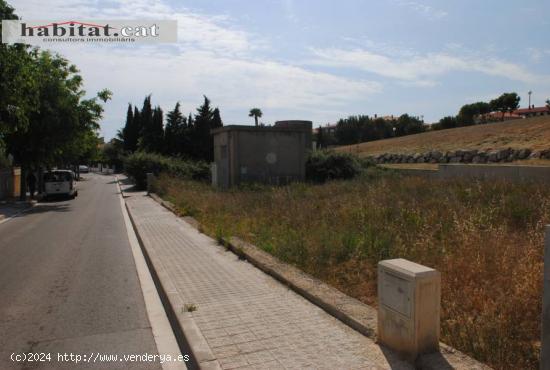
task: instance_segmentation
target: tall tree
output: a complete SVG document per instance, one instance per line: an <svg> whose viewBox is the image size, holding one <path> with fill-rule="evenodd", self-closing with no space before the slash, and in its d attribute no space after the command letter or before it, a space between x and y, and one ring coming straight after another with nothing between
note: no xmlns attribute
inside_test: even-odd
<svg viewBox="0 0 550 370"><path fill-rule="evenodd" d="M400 116L395 124L396 132L396 136L401 136L414 134L419 133L425 131L425 126L421 120L415 117L404 114Z"/></svg>
<svg viewBox="0 0 550 370"><path fill-rule="evenodd" d="M123 146L124 150L129 152L133 152L137 150L139 135L139 129L138 122L134 118L134 110L131 104L129 104L128 107L125 125L122 131Z"/></svg>
<svg viewBox="0 0 550 370"><path fill-rule="evenodd" d="M99 122L102 117L103 109L97 98L105 102L110 99L111 93L107 90L99 92L95 98L87 99L81 99L86 94L82 89L82 80L76 67L63 58L45 51L40 52L34 51L32 55L32 61L36 76L33 84L38 94L38 104L33 110L27 113L27 119L28 123L24 129L10 132L6 135L6 139L8 150L14 156L16 163L20 164L23 170L22 179L22 189L25 189L25 173L30 167L45 166L66 166L72 164L76 165L81 161L85 160L86 153L92 154L94 142L97 146L97 132L99 128Z"/></svg>
<svg viewBox="0 0 550 370"><path fill-rule="evenodd" d="M221 118L219 109L216 107L213 112L212 118L211 129L220 128L218 127L223 127L223 123Z"/></svg>
<svg viewBox="0 0 550 370"><path fill-rule="evenodd" d="M502 120L504 120L505 112L512 112L519 107L520 98L518 94L514 92L510 93L504 93L497 98L492 100L489 104L492 109L496 111L502 112Z"/></svg>
<svg viewBox="0 0 550 370"><path fill-rule="evenodd" d="M467 126L475 124L475 117L481 115L491 112L491 107L489 103L483 102L477 102L475 103L467 104L462 106L457 116L457 126Z"/></svg>
<svg viewBox="0 0 550 370"><path fill-rule="evenodd" d="M181 103L177 102L173 110L167 113L167 117L165 131L165 153L169 155L175 155L183 153L186 148L183 147L183 140L185 133L185 128L184 123L185 119L182 114L180 110L180 104Z"/></svg>
<svg viewBox="0 0 550 370"><path fill-rule="evenodd" d="M213 144L210 132L213 115L213 109L211 108L210 101L205 95L204 97L204 102L197 110L197 112L194 118L194 128L192 131L192 140L193 148L192 153L197 159L210 160L213 158Z"/></svg>
<svg viewBox="0 0 550 370"><path fill-rule="evenodd" d="M207 161L213 160L213 139L211 133L212 128L222 127L223 123L218 108L212 109L210 101L205 95L204 98L204 103L198 108L195 116L189 119L188 124L190 135L191 145L189 153L194 158Z"/></svg>
<svg viewBox="0 0 550 370"><path fill-rule="evenodd" d="M9 45L7 44L0 44L0 150L5 149L6 142L4 144L5 135L27 129L31 112L35 111L39 104L39 92L37 85L39 79L36 64L36 60L38 53L38 49L31 50L28 45L20 44ZM18 19L14 9L3 0L0 0L0 18L8 20L11 19ZM0 32L3 29L0 23Z"/></svg>
<svg viewBox="0 0 550 370"><path fill-rule="evenodd" d="M447 116L440 119L440 120L438 124L440 126L437 128L441 129L445 129L457 127L457 121L456 117L452 116Z"/></svg>
<svg viewBox="0 0 550 370"><path fill-rule="evenodd" d="M249 113L249 117L254 117L255 121L255 126L258 126L258 118L261 118L263 114L261 110L262 109L256 108L252 108Z"/></svg>
<svg viewBox="0 0 550 370"><path fill-rule="evenodd" d="M154 134L155 130L153 127L153 109L151 103L151 94L145 97L142 108L139 114L140 130L140 137L138 141L138 149L146 151L155 151L155 143Z"/></svg>
<svg viewBox="0 0 550 370"><path fill-rule="evenodd" d="M164 133L163 116L163 112L159 105L153 111L152 124L151 131L152 143L152 147L153 151L159 153L163 152L164 144Z"/></svg>
<svg viewBox="0 0 550 370"><path fill-rule="evenodd" d="M140 149L139 148L140 140L142 134L143 128L140 111L139 110L136 105L135 107L134 105L133 121L134 129L135 130L137 139L136 140L136 150Z"/></svg>

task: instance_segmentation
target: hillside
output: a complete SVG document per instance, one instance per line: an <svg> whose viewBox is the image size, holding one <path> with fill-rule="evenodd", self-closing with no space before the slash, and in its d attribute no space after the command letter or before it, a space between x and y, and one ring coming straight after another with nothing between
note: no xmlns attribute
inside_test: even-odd
<svg viewBox="0 0 550 370"><path fill-rule="evenodd" d="M488 124L456 128L394 138L363 143L357 145L341 146L334 150L352 152L362 155L373 155L385 153L396 153L411 154L433 150L438 150L442 152L460 149L470 149L489 150L502 149L510 147L515 149L528 148L534 150L550 149L550 116L546 116Z"/></svg>

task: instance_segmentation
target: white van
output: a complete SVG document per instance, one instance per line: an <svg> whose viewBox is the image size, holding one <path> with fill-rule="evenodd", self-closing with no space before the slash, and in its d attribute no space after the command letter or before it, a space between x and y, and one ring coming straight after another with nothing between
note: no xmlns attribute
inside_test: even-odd
<svg viewBox="0 0 550 370"><path fill-rule="evenodd" d="M57 196L66 196L72 199L78 195L78 192L75 185L75 177L73 172L68 170L55 170L44 173L43 177L44 183L44 197Z"/></svg>

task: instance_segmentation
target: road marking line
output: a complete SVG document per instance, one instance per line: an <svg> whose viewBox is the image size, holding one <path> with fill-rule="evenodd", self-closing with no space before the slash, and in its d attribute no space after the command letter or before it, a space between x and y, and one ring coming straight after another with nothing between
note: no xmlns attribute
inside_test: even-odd
<svg viewBox="0 0 550 370"><path fill-rule="evenodd" d="M182 355L161 301L148 268L125 206L125 202L122 194L122 190L118 181L118 177L114 175L117 185L121 207L129 240L134 258L145 303L147 313L159 355L164 356L170 355L173 359ZM161 365L164 370L174 370L187 369L185 362L164 362Z"/></svg>

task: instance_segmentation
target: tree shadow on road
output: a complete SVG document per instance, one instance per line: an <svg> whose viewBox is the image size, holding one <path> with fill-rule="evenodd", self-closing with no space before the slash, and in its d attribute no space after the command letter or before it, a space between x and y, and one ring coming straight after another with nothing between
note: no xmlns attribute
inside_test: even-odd
<svg viewBox="0 0 550 370"><path fill-rule="evenodd" d="M33 209L28 213L33 213L58 212L67 212L71 210L70 204L66 203L62 203L53 201L47 201L49 202L45 204L41 202L41 204L37 206L33 207Z"/></svg>

